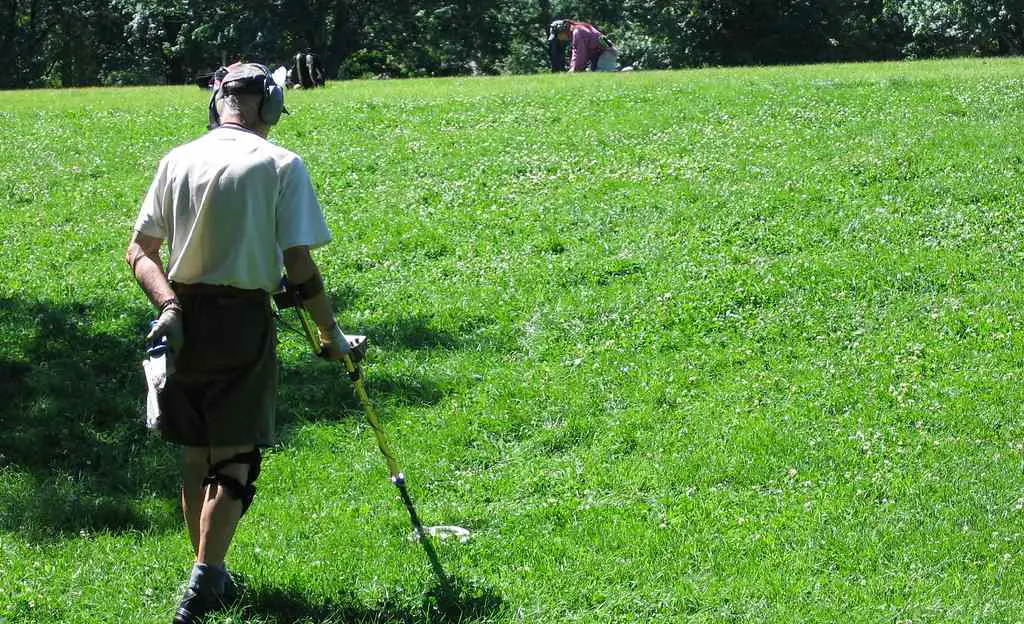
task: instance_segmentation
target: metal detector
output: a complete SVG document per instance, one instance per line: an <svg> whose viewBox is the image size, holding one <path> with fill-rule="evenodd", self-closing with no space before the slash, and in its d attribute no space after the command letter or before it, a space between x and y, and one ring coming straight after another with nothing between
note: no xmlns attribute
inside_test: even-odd
<svg viewBox="0 0 1024 624"><path fill-rule="evenodd" d="M385 434L365 389L361 367L358 366L349 353L345 353L342 360L357 397L363 408L367 420L374 432L378 447L386 462L391 482L397 487L412 524L413 530L412 538L423 546L434 573L438 580L441 588L446 594L451 595L451 585L447 576L428 537L443 539L456 536L460 541L466 541L469 537L469 531L459 526L423 526L419 518L407 489L404 474L400 471L388 444ZM294 307L305 335L313 352L319 357L326 357L326 352L317 339L309 319L303 311L303 307L297 293L285 287L285 291L273 297L279 310L288 307ZM365 353L367 344L365 336L349 336L355 339L355 345L350 341L350 346L360 360Z"/></svg>

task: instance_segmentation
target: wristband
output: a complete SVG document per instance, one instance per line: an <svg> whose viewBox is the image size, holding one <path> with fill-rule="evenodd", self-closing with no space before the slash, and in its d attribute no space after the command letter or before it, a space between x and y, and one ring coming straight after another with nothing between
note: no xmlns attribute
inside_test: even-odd
<svg viewBox="0 0 1024 624"><path fill-rule="evenodd" d="M161 314L170 308L176 308L179 312L183 311L180 301L175 297L166 300L159 305L159 310Z"/></svg>

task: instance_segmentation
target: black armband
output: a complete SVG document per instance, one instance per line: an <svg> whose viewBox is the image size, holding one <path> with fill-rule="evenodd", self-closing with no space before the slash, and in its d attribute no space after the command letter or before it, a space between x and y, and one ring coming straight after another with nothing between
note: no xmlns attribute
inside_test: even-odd
<svg viewBox="0 0 1024 624"><path fill-rule="evenodd" d="M318 271L314 275L304 282L299 284L294 284L286 277L282 277L281 284L281 290L272 295L275 304L279 311L296 306L301 306L303 302L324 292L324 284Z"/></svg>
<svg viewBox="0 0 1024 624"><path fill-rule="evenodd" d="M298 297L301 301L306 301L324 292L324 286L322 278L319 272L315 272L309 279L304 282L296 284L288 283L288 289L293 291L294 295Z"/></svg>

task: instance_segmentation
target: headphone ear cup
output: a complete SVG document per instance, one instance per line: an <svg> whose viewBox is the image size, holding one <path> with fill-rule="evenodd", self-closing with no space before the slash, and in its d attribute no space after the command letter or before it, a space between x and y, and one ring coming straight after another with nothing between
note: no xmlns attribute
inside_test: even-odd
<svg viewBox="0 0 1024 624"><path fill-rule="evenodd" d="M220 120L216 105L217 93L215 89L211 96L209 104L208 121L208 130L214 129L220 126Z"/></svg>
<svg viewBox="0 0 1024 624"><path fill-rule="evenodd" d="M284 90L279 86L268 76L265 85L264 95L261 102L259 114L261 119L266 125L271 126L278 122L284 109Z"/></svg>

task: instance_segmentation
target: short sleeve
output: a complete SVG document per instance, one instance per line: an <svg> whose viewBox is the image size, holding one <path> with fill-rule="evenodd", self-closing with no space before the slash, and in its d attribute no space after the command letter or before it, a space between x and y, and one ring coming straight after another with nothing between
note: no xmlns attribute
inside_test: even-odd
<svg viewBox="0 0 1024 624"><path fill-rule="evenodd" d="M166 188L167 167L166 160L162 160L143 201L134 229L140 233L160 239L166 239L168 235L164 211Z"/></svg>
<svg viewBox="0 0 1024 624"><path fill-rule="evenodd" d="M327 227L307 170L302 160L296 156L282 171L283 176L277 211L277 241L281 250L299 246L319 247L331 241L331 234Z"/></svg>

